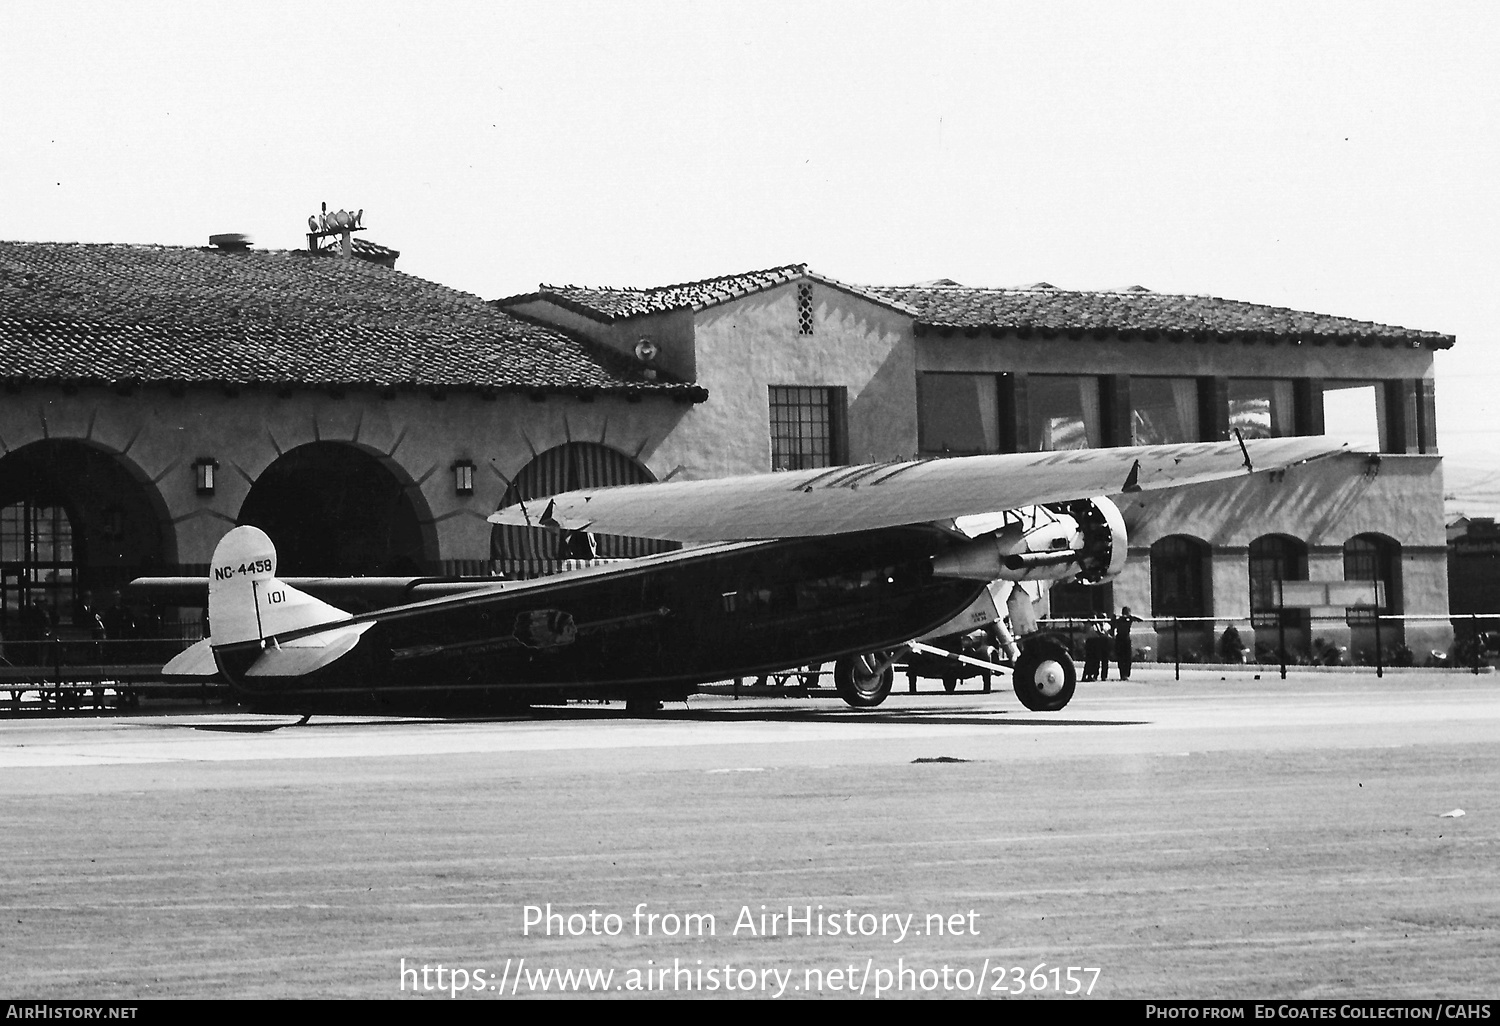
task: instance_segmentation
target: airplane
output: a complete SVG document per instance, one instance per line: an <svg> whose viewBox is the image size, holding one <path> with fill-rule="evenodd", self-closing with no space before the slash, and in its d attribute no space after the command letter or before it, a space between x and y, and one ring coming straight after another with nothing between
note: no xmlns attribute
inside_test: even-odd
<svg viewBox="0 0 1500 1026"><path fill-rule="evenodd" d="M403 578L279 579L275 546L263 531L248 524L231 529L216 546L207 581L209 636L177 656L163 670L168 679L217 677L228 682L243 707L299 714L364 711L444 715L583 699L625 700L628 713L650 712L709 683L832 661L836 691L850 707L872 708L890 693L894 660L916 642L997 620L1004 603L1021 638L1012 687L1027 709L1061 710L1073 696L1077 676L1064 645L1032 631L1027 582L1072 580L1102 585L1123 570L1128 536L1118 508L1109 497L1292 467L1348 448L1321 436L1207 443L934 458L714 479L583 489L500 509L491 522L552 528L565 549L591 531L685 542L682 549L528 580ZM155 581L156 597L184 589L183 578ZM152 593L151 578L132 584Z"/></svg>

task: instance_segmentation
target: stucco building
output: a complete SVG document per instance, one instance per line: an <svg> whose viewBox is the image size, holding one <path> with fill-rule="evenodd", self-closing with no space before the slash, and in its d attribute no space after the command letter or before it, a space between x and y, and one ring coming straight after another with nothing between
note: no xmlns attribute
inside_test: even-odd
<svg viewBox="0 0 1500 1026"><path fill-rule="evenodd" d="M12 629L23 605L41 599L67 629L137 573L203 573L214 544L234 522L255 522L273 534L286 573L538 573L556 556L543 535L492 531L483 518L500 504L574 486L754 472L900 457L1218 439L1237 426L1245 435L1315 434L1351 423L1367 451L1310 467L1123 504L1133 535L1125 574L1104 594L1060 591L1059 612L1129 605L1140 615L1216 618L1181 633L1183 647L1202 655L1224 622L1305 650L1318 635L1366 652L1373 641L1356 616L1327 624L1269 608L1270 580L1383 579L1389 612L1446 616L1446 562L1433 411L1432 352L1453 344L1450 336L1204 297L1121 291L853 286L794 265L658 288L551 287L490 303L396 271L394 250L357 245L352 257L248 249L0 243L0 634ZM1444 647L1449 629L1440 619L1404 631L1411 648ZM628 539L603 540L600 555L625 555L649 547ZM1169 655L1170 634L1144 642Z"/></svg>
<svg viewBox="0 0 1500 1026"><path fill-rule="evenodd" d="M649 457L652 470L705 477L847 461L1223 439L1236 428L1246 437L1333 433L1348 436L1363 451L1286 473L1123 502L1133 541L1125 574L1109 589L1059 590L1053 612L1072 613L1125 605L1144 616L1188 618L1147 641L1156 654L1209 658L1222 627L1234 622L1246 644L1308 653L1319 638L1373 661L1376 635L1367 615L1352 610L1284 611L1274 608L1274 580L1378 580L1384 583L1384 613L1431 617L1427 622L1384 622L1381 648L1444 649L1449 641L1440 459L1435 436L1433 352L1453 345L1452 336L1202 296L1161 295L1143 288L1077 293L1042 284L1022 289L970 288L949 281L902 287L856 287L792 265L660 288L544 287L498 304L527 320L570 330L625 355L645 345L663 368L705 387L710 399L693 407Z"/></svg>
<svg viewBox="0 0 1500 1026"><path fill-rule="evenodd" d="M474 297L393 270L392 250L361 245L353 258L232 248L0 243L0 634L15 639L26 609L39 601L64 632L87 629L86 607L108 607L121 584L139 574L205 574L214 545L235 522L257 523L277 540L284 574L483 573L489 568L490 529L485 520L516 478L595 454L572 440L601 443L638 477L636 456L649 451L706 392L694 383L656 376L578 336L521 322Z"/></svg>

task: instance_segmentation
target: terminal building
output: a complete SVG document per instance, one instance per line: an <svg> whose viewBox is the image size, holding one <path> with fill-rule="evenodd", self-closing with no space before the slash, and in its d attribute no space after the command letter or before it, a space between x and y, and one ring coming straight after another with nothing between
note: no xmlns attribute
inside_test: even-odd
<svg viewBox="0 0 1500 1026"><path fill-rule="evenodd" d="M205 248L0 242L0 633L9 637L38 601L63 630L79 630L127 579L145 573L203 573L215 542L234 523L257 523L277 541L284 574L538 574L557 565L546 533L491 529L483 518L497 506L572 487L758 472L927 455L1022 451L1328 432L1350 436L1361 451L1273 474L1121 502L1133 536L1125 574L1106 589L1058 589L1053 612L1070 615L1123 606L1155 621L1138 635L1155 657L1211 658L1217 633L1234 623L1248 645L1306 654L1321 640L1372 662L1374 633L1364 609L1333 618L1274 606L1275 580L1381 580L1385 612L1429 620L1385 621L1382 648L1445 648L1450 638L1440 462L1434 430L1433 353L1454 343L1445 335L1206 297L1123 291L971 288L946 281L899 287L854 286L794 265L676 285L632 288L553 286L491 302L400 273L395 251L359 242L339 253L258 250L233 242ZM658 546L638 539L600 539L599 557L632 555Z"/></svg>

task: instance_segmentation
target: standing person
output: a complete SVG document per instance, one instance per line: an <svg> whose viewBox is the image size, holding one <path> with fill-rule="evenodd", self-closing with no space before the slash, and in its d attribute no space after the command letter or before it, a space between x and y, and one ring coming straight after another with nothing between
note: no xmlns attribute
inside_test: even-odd
<svg viewBox="0 0 1500 1026"><path fill-rule="evenodd" d="M1085 659L1084 681L1094 681L1107 680L1110 654L1110 642L1107 625L1102 618L1102 614L1097 614L1100 618L1092 622L1084 643Z"/></svg>
<svg viewBox="0 0 1500 1026"><path fill-rule="evenodd" d="M1133 657L1133 653L1130 636L1131 624L1137 622L1142 622L1141 618L1133 616L1129 607L1122 607L1120 614L1111 621L1114 638L1114 652L1119 671L1119 679L1129 680Z"/></svg>
<svg viewBox="0 0 1500 1026"><path fill-rule="evenodd" d="M49 635L51 627L49 615L40 598L33 598L30 602L22 605L20 612L21 635L26 641L25 646L17 645L20 654L16 657L26 664L39 665L44 661L46 652L45 642Z"/></svg>

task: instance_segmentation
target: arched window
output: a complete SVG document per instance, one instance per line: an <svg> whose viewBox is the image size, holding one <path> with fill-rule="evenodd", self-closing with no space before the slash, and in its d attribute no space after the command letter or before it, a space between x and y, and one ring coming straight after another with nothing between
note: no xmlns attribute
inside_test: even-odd
<svg viewBox="0 0 1500 1026"><path fill-rule="evenodd" d="M571 442L542 452L515 475L501 501L503 507L576 489L652 482L655 477L634 459L603 444L588 442ZM559 568L558 533L547 529L497 525L491 535L491 556L501 574L530 576ZM676 543L642 538L602 534L594 536L596 558L630 558L678 548ZM540 517L542 507L534 511Z"/></svg>
<svg viewBox="0 0 1500 1026"><path fill-rule="evenodd" d="M1277 581L1304 581L1308 579L1307 549L1305 542L1285 535L1266 535L1252 541L1249 548L1249 573L1252 626L1256 628L1271 628L1280 625L1290 628L1306 627L1306 614L1304 610L1287 610L1278 616L1279 602L1276 586Z"/></svg>
<svg viewBox="0 0 1500 1026"><path fill-rule="evenodd" d="M1209 546L1200 540L1182 535L1172 535L1160 539L1151 546L1150 553L1152 612L1155 617L1200 617L1212 615L1211 570L1211 555Z"/></svg>
<svg viewBox="0 0 1500 1026"><path fill-rule="evenodd" d="M1401 555L1399 543L1379 535L1362 534L1348 540L1344 546L1344 577L1346 581L1377 581L1384 585L1384 600L1377 609L1380 614L1398 613L1402 608L1400 567ZM1371 619L1369 610L1350 608L1349 623L1369 623Z"/></svg>

